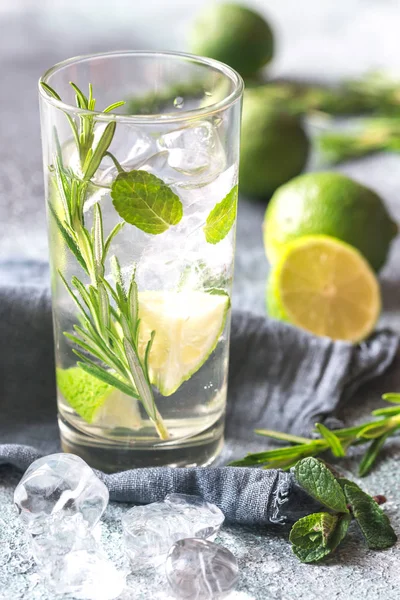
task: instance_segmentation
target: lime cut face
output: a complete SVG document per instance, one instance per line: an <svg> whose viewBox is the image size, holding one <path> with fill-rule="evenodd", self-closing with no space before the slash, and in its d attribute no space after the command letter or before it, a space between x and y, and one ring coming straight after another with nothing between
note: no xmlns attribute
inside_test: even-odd
<svg viewBox="0 0 400 600"><path fill-rule="evenodd" d="M359 252L349 245L327 236L307 236L288 244L279 261L271 273L267 291L267 308L271 316L286 321L315 334L341 340L357 342L367 337L372 331L379 316L381 305L379 285L375 276L369 265Z"/></svg>
<svg viewBox="0 0 400 600"><path fill-rule="evenodd" d="M139 293L139 316L140 320L139 343L139 353L143 356L152 331L156 331L149 358L149 370L151 383L156 386L162 395L167 396L171 395L203 365L215 349L224 329L230 304L229 296L225 294L214 294L198 291L179 292L157 291L145 291Z"/></svg>

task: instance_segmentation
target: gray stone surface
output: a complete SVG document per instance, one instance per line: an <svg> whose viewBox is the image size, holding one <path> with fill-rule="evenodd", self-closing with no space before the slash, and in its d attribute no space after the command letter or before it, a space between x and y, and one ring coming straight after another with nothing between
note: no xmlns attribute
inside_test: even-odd
<svg viewBox="0 0 400 600"><path fill-rule="evenodd" d="M183 49L187 25L201 2L193 0L149 0L142 3L120 0L112 5L98 0L42 0L3 0L0 4L0 199L0 257L2 261L47 260L36 84L38 76L55 62L76 54L122 48L150 48ZM398 0L375 1L371 0L305 0L300 4L295 0L257 0L252 3L269 15L279 34L278 57L271 70L273 74L329 80L382 66L397 70L400 45L398 26L400 11ZM313 600L325 596L330 598L398 600L400 580L400 546L381 553L368 551L354 529L335 555L319 566L301 565L290 551L286 534L223 527L219 539L238 557L241 573L237 590L231 600ZM0 600L53 600L54 596L39 582L12 505L12 494L20 476L6 467L0 467ZM245 212L242 198L239 216L234 305L263 314L267 264L264 256L260 224L265 206L258 202ZM386 198L394 215L400 222L400 157L385 155L342 165L341 170L372 186ZM386 510L400 534L400 478L398 473L399 445L393 440L375 471L362 483L370 493L384 493L388 498ZM392 257L381 276L385 311L381 322L400 330L400 243L399 239L394 246ZM356 407L343 413L347 421L360 420L375 405L381 392L400 389L400 357L389 374L361 390ZM107 553L121 565L125 563L122 553L120 517L129 507L115 504L107 508L102 537ZM143 576L130 580L123 600L134 598L149 600L166 598L163 575L155 578ZM354 458L345 465L350 468L356 466Z"/></svg>

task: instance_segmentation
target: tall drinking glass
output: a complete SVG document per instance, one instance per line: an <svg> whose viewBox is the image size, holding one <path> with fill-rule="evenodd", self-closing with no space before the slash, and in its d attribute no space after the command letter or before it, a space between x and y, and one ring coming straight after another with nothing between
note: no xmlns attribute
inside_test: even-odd
<svg viewBox="0 0 400 600"><path fill-rule="evenodd" d="M81 57L63 62L50 69L39 81L46 198L48 217L59 420L63 450L79 454L91 465L109 472L145 465L203 465L211 463L222 447L227 384L230 313L235 236L242 81L234 71L219 62L183 54L122 52Z"/></svg>

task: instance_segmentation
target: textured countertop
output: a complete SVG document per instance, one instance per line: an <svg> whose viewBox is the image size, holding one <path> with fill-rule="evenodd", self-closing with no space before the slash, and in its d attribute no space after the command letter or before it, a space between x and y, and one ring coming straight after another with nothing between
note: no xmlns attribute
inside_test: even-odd
<svg viewBox="0 0 400 600"><path fill-rule="evenodd" d="M47 259L36 81L42 72L57 61L81 53L124 48L185 49L184 36L187 24L201 2L190 0L149 0L145 3L120 0L111 8L107 2L68 0L34 2L30 0L2 0L0 7L0 206L0 263ZM300 6L296 0L259 0L253 4L268 13L279 34L278 58L271 69L273 74L328 80L363 73L367 68L386 67L397 70L400 45L398 30L400 8L397 0L388 0L378 3L371 0L303 0ZM382 553L368 551L354 529L333 557L318 566L301 565L292 554L285 535L226 527L221 532L220 541L234 552L240 562L241 578L231 600L312 600L325 596L330 598L398 600L400 585L400 544ZM28 554L12 503L12 494L20 475L6 467L0 467L0 600L54 600L39 580ZM264 290L267 266L263 251L260 223L266 206L241 199L239 211L234 307L260 313L264 312ZM375 188L387 201L395 218L400 222L400 156L385 155L345 164L340 170ZM389 498L386 507L396 530L400 534L400 481L397 464L400 454L400 443L391 442L374 472L361 483L372 494L383 493ZM398 239L381 278L384 302L382 323L400 331L400 243ZM400 360L399 356L390 373L359 391L357 406L343 415L348 422L358 420L366 415L384 391L400 390ZM102 528L104 548L119 564L123 563L119 519L126 506L109 505ZM165 598L161 578L131 580L123 600L134 598L149 600ZM356 464L350 460L345 466L350 469Z"/></svg>

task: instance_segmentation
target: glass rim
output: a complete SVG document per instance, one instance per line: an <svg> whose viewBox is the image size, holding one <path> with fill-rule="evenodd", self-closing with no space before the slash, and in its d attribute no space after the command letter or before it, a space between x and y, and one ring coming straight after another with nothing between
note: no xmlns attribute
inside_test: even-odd
<svg viewBox="0 0 400 600"><path fill-rule="evenodd" d="M203 116L211 115L226 109L233 105L242 96L244 88L244 81L237 72L226 64L214 59L203 57L188 53L169 51L135 51L125 50L96 53L76 56L57 63L46 71L38 80L39 95L49 104L66 112L78 115L95 115L98 120L108 121L112 120L128 122L145 123L160 123L185 121ZM207 106L175 113L131 114L104 113L99 111L92 111L68 104L58 100L49 94L41 84L46 83L52 75L67 66L93 59L110 57L114 56L150 57L155 58L159 57L184 60L195 62L201 65L210 67L222 74L233 83L233 90L221 100Z"/></svg>

